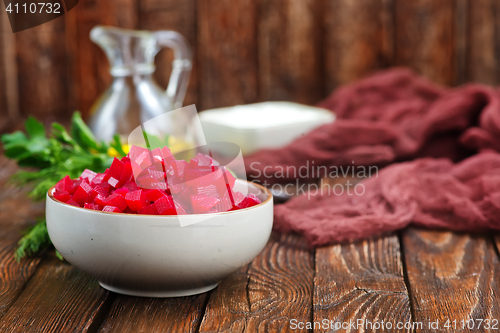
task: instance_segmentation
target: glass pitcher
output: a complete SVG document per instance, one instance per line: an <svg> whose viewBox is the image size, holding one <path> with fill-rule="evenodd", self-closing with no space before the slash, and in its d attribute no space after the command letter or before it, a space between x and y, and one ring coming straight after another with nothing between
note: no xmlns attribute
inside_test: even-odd
<svg viewBox="0 0 500 333"><path fill-rule="evenodd" d="M172 31L158 31L154 32L119 29L114 27L96 26L91 30L90 35L91 40L101 47L106 54L110 64L110 72L113 77L113 81L111 85L94 103L91 109L90 127L97 139L109 142L115 133L127 136L138 126L155 117L182 106L186 91L192 66L191 59L191 51L185 40L179 33ZM168 47L174 50L174 59L169 83L166 91L158 86L151 76L155 70L154 59L161 47ZM169 123L158 125L167 126L175 126L175 119L170 119Z"/></svg>

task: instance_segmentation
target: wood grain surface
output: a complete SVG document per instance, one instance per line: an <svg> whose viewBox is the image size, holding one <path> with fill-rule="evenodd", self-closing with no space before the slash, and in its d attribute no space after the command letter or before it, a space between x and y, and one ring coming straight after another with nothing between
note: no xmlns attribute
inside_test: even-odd
<svg viewBox="0 0 500 333"><path fill-rule="evenodd" d="M323 71L321 67L322 59L322 40L321 9L316 0L259 0L258 5L258 58L259 100L265 101L272 100L285 100L308 104L317 103L324 95Z"/></svg>
<svg viewBox="0 0 500 333"><path fill-rule="evenodd" d="M468 23L469 56L467 60L468 66L468 80L473 81L477 81L492 85L497 85L500 81L500 65L498 62L500 55L500 23L498 19L500 12L500 2L493 0L475 0L469 2L469 8L470 17Z"/></svg>
<svg viewBox="0 0 500 333"><path fill-rule="evenodd" d="M480 332L487 331L484 326L484 321L481 327L477 326L480 320L491 320L500 318L500 306L498 302L500 295L499 285L500 277L500 263L492 241L482 235L474 235L460 234L444 231L434 231L411 228L403 233L403 246L415 322L423 322L422 332L451 331L461 331ZM460 321L475 320L475 326L463 330ZM444 328L447 321L457 320L457 327ZM429 323L439 321L439 329L429 328Z"/></svg>
<svg viewBox="0 0 500 333"><path fill-rule="evenodd" d="M15 261L14 254L18 241L22 236L21 231L30 224L35 222L35 217L43 212L44 205L40 204L34 204L26 199L26 191L8 183L9 178L17 168L14 162L7 160L2 154L0 157L0 265L0 320L23 290L26 283L32 276L41 260L41 256L23 260L19 263Z"/></svg>
<svg viewBox="0 0 500 333"><path fill-rule="evenodd" d="M132 297L119 295L113 304L112 308L98 332L134 333L141 332L176 332L183 333L196 332L202 317L206 299L208 296L208 292L197 296L160 299Z"/></svg>
<svg viewBox="0 0 500 333"><path fill-rule="evenodd" d="M20 100L19 102L23 115L31 114L48 120L63 117L67 114L68 88L68 80L66 63L65 32L64 18L60 17L35 28L15 33L18 74L17 74Z"/></svg>
<svg viewBox="0 0 500 333"><path fill-rule="evenodd" d="M10 307L19 296L23 289L26 283L34 273L41 260L40 256L24 260L20 263L15 262L14 253L17 246L17 242L19 238L19 230L12 230L14 231L4 233L2 229L2 233L0 237L0 321Z"/></svg>
<svg viewBox="0 0 500 333"><path fill-rule="evenodd" d="M454 5L454 0L415 0L411 1L395 1L395 57L395 64L409 66L430 79L440 84L451 85L455 82L455 59L454 52L455 48Z"/></svg>
<svg viewBox="0 0 500 333"><path fill-rule="evenodd" d="M222 281L218 288L210 296L200 328L200 332L301 332L290 328L290 320L308 321L311 315L313 268L313 253L298 236L273 234L265 249L257 256L249 266L247 271L243 269Z"/></svg>
<svg viewBox="0 0 500 333"><path fill-rule="evenodd" d="M6 182L16 168L15 164L0 156L0 332L229 332L288 332L312 331L307 329L294 329L292 318L298 323L324 323L324 319L333 321L333 330L317 325L313 331L322 332L335 331L335 322L346 322L364 320L362 328L336 330L341 332L402 331L429 332L481 332L486 331L485 322L478 328L480 319L500 319L499 292L500 263L498 255L500 237L481 234L474 235L410 228L401 232L401 243L394 234L347 244L339 244L311 250L299 236L273 234L265 249L246 267L222 281L218 288L208 293L191 297L160 299L128 297L110 293L99 287L98 282L78 269L58 260L53 252L17 263L12 259L20 229L34 221L35 216L43 211L43 205L30 203L25 197L26 191ZM406 323L412 324L406 329L390 329L370 328L371 323ZM466 320L466 327L474 320L474 328L461 329L461 320ZM429 327L429 323L438 322L438 327ZM445 328L447 318L451 320L450 327ZM457 319L457 328L453 327L453 319Z"/></svg>
<svg viewBox="0 0 500 333"><path fill-rule="evenodd" d="M23 292L0 321L0 332L88 332L94 320L103 306L110 293L101 288L96 280L67 263L63 263L53 255L52 255L42 263L28 283Z"/></svg>
<svg viewBox="0 0 500 333"><path fill-rule="evenodd" d="M197 0L197 42L199 70L199 94L201 100L197 110L255 102L258 96L257 85L257 38L256 30L257 10L256 1L248 0L233 1L229 0Z"/></svg>
<svg viewBox="0 0 500 333"><path fill-rule="evenodd" d="M291 235L281 235L273 234L273 238L259 256L254 259L249 268L248 296L250 307L250 311L244 332L300 332L300 330L292 330L290 326L290 320L307 321L312 317L312 288L314 268L314 251L306 247L304 240L297 236Z"/></svg>
<svg viewBox="0 0 500 333"><path fill-rule="evenodd" d="M396 324L411 322L410 302L403 275L403 269L398 238L393 235L341 245L335 245L317 249L316 254L314 289L314 322L323 324L328 321L325 327L318 324L314 331L323 332L332 331L336 329L343 332L356 332L369 331L385 332L396 331L400 332L411 331L404 328L395 330ZM356 321L360 326L346 328L348 324ZM376 321L380 325L384 321L387 326L379 327L369 325L377 325ZM388 323L393 326L389 330ZM346 325L343 328L337 325Z"/></svg>
<svg viewBox="0 0 500 333"><path fill-rule="evenodd" d="M322 99L334 89L379 69L394 66L408 66L439 84L456 85L471 81L495 85L500 82L500 3L496 0L418 0L410 1L388 0L266 0L188 0L182 1L164 0L84 0L62 18L13 35L3 10L1 19L0 48L0 131L8 130L9 126L30 114L49 119L65 117L77 108L87 117L92 104L111 82L107 60L103 52L89 38L90 29L98 24L137 29L174 29L185 35L195 52L194 66L185 104L195 103L199 110L215 107L269 100L287 100L310 104ZM154 78L166 87L172 54L168 51L161 51L156 62L159 68Z"/></svg>
<svg viewBox="0 0 500 333"><path fill-rule="evenodd" d="M347 83L359 78L377 69L388 66L391 62L393 55L392 45L393 41L392 32L392 1L370 0L351 1L347 0L325 1L323 10L325 35L323 44L325 59L326 85L327 94L339 85Z"/></svg>
<svg viewBox="0 0 500 333"><path fill-rule="evenodd" d="M245 267L223 280L219 285L211 294L208 302L205 311L200 327L199 332L208 333L208 332L231 333L244 332L250 310L250 305L247 290L249 278L247 274L249 266Z"/></svg>

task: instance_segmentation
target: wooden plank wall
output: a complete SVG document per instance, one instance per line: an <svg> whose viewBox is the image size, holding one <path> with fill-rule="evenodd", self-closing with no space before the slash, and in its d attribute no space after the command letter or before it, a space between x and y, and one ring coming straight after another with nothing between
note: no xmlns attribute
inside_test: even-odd
<svg viewBox="0 0 500 333"><path fill-rule="evenodd" d="M375 70L392 66L408 66L438 83L452 86L473 80L495 86L500 82L500 4L497 0L264 0L179 0L80 0L79 4L65 16L30 30L12 34L4 10L0 15L0 132L30 114L48 121L70 115L72 110L80 109L86 116L92 103L111 81L107 61L102 51L88 39L89 32L94 25L103 24L136 29L175 29L187 37L195 52L193 73L185 104L195 103L199 110L215 107L268 100L287 100L310 104L318 102L338 86L352 81ZM156 79L164 87L168 81L172 53L166 50L158 54Z"/></svg>

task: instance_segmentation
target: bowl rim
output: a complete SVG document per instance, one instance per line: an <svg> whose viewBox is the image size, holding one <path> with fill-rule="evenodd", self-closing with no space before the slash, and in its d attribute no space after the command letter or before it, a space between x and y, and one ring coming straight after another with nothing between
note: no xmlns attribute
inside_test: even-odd
<svg viewBox="0 0 500 333"><path fill-rule="evenodd" d="M177 218L183 216L197 217L206 216L213 216L225 214L237 213L243 211L250 210L262 206L266 204L273 199L273 196L269 189L268 189L262 185L246 180L239 179L235 179L238 181L243 181L250 184L250 186L254 186L262 191L267 194L267 198L263 201L257 205L233 211L229 211L214 213L195 214L177 215L160 215L138 214L121 213L111 212L105 212L96 210L86 209L88 208L74 206L58 200L53 197L53 191L56 185L54 185L48 190L47 195L50 199L56 203L77 209L81 209L89 212L105 214L116 215L122 215L134 217L151 217L158 218L175 217Z"/></svg>

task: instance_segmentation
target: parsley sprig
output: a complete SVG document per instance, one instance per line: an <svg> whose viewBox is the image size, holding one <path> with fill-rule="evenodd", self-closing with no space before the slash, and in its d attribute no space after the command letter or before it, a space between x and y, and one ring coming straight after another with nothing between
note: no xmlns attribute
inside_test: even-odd
<svg viewBox="0 0 500 333"><path fill-rule="evenodd" d="M60 123L52 123L51 132L47 137L43 124L30 116L25 123L25 133L18 131L11 134L5 134L1 136L5 156L16 161L18 165L30 169L20 169L12 177L12 181L20 185L31 185L32 189L28 195L34 201L44 200L47 192L52 186L68 174L72 178L78 178L82 171L87 168L97 172L103 172L112 163L112 158L108 154L108 149L112 146L118 153L125 155L117 134L109 145L98 141L83 121L78 111L73 114L69 133ZM19 242L19 246L15 254L18 261L24 257L32 255L51 245L50 238L48 234L45 219L40 219L37 224L26 231Z"/></svg>

